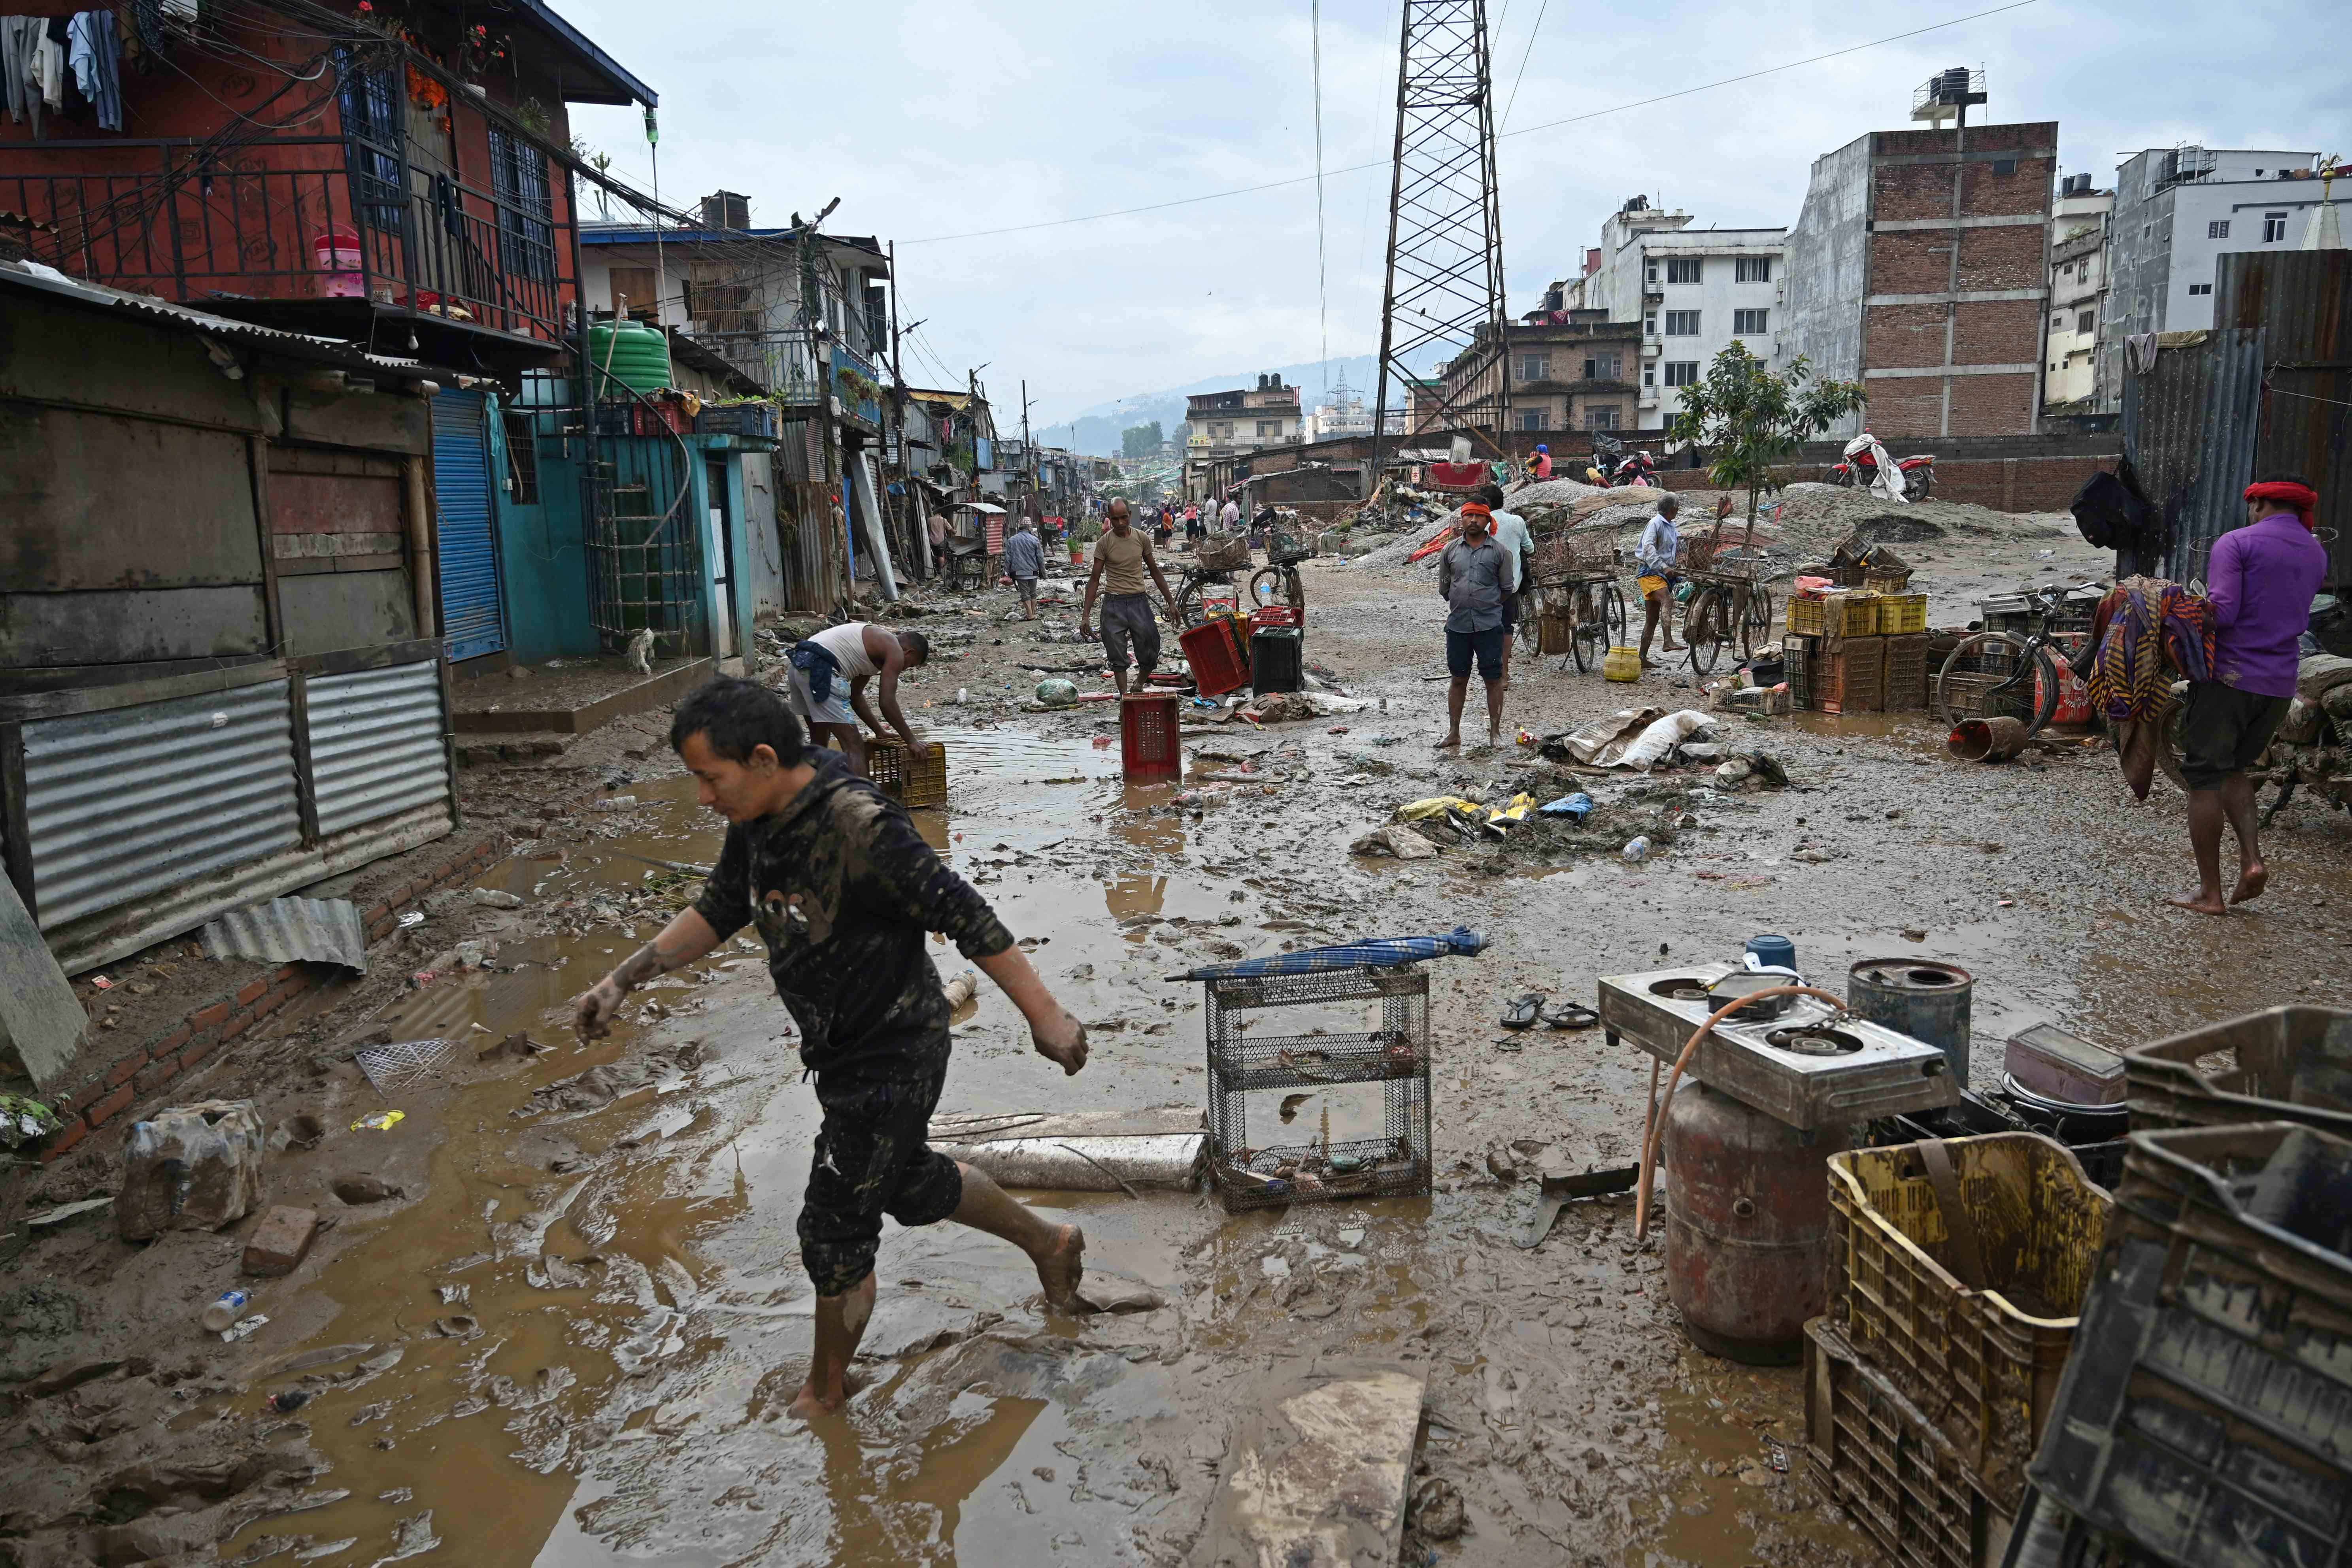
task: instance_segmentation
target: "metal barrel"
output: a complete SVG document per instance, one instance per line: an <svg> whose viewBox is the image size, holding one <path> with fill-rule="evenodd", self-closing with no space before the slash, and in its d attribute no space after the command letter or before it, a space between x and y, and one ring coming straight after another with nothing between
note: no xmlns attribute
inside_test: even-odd
<svg viewBox="0 0 2352 1568"><path fill-rule="evenodd" d="M1848 1005L1857 1016L1943 1049L1955 1079L1964 1087L1969 1083L1972 975L1956 964L1905 957L1870 959L1853 964L1849 973Z"/></svg>
<svg viewBox="0 0 2352 1568"><path fill-rule="evenodd" d="M1833 1243L1824 1160L1848 1146L1844 1126L1801 1132L1719 1090L1686 1079L1674 1098L1662 1137L1666 1176L1664 1258L1666 1290L1694 1343L1711 1353L1750 1364L1790 1364L1800 1358L1804 1322L1824 1311Z"/></svg>

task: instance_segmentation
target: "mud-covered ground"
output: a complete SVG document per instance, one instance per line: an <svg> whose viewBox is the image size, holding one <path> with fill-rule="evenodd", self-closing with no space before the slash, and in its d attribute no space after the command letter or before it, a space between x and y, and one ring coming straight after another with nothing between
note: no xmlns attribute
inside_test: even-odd
<svg viewBox="0 0 2352 1568"><path fill-rule="evenodd" d="M588 738L555 763L467 773L468 816L515 833L517 853L484 879L520 909L446 901L354 984L239 1042L170 1097L253 1096L268 1121L314 1114L324 1141L270 1156L268 1201L314 1205L336 1224L293 1277L249 1284L236 1273L247 1226L125 1246L102 1211L26 1243L23 1213L110 1188L121 1162L106 1138L0 1191L0 1374L15 1381L0 1431L0 1550L23 1568L227 1560L368 1565L414 1556L469 1565L1182 1563L1200 1532L1234 1423L1280 1362L1346 1353L1412 1361L1429 1376L1423 1467L1462 1489L1469 1526L1434 1562L1831 1564L1874 1560L1868 1542L1775 1467L1802 1440L1797 1373L1732 1366L1690 1349L1664 1301L1658 1244L1633 1241L1630 1198L1575 1203L1533 1252L1506 1239L1529 1184L1496 1181L1488 1163L1622 1163L1638 1142L1647 1059L1590 1031L1506 1035L1495 1015L1522 991L1590 1002L1597 975L1731 954L1755 931L1787 931L1816 976L1889 949L1958 961L1976 973L1977 1081L1997 1081L1999 1041L2044 1018L2115 1047L2286 999L2344 996L2352 822L2298 802L2272 830L2270 893L2224 921L2165 908L2189 877L2179 795L2132 804L2107 753L2064 747L1999 769L1950 763L1924 717L1726 721L1724 740L1772 753L1789 788L1721 792L1703 774L1579 781L1624 821L1671 810L1675 842L1633 866L1598 832L1398 861L1351 857L1347 845L1407 799L1474 791L1496 801L1554 770L1520 749L1439 756L1441 610L1430 573L1309 565L1307 658L1370 708L1314 722L1198 725L1182 784L1123 786L1108 705L1024 711L1038 668L1106 689L1067 610L1008 626L1009 596L934 597L920 620L943 656L910 685L909 710L950 745L952 797L924 830L994 901L1096 1041L1092 1065L1071 1079L1029 1051L1015 1013L988 986L961 1017L944 1110L1100 1110L1202 1102L1200 988L1165 978L1195 963L1353 936L1483 928L1489 952L1432 964L1436 1195L1228 1215L1188 1194L1024 1194L1086 1226L1096 1279L1128 1283L1126 1312L1050 1316L1016 1252L949 1226L886 1236L867 1386L843 1416L804 1427L782 1413L805 1366L811 1306L793 1230L814 1120L786 1021L746 942L645 991L613 1039L583 1048L562 1024L567 999L654 929L691 882L636 858L707 863L719 837L646 717ZM2046 519L1907 545L1948 622L1966 586L2095 574L2100 560ZM1540 735L1632 705L1705 706L1682 670L1616 686L1521 662L1507 719ZM348 1057L371 1037L453 1042L415 1085L380 1096ZM270 1321L233 1345L197 1330L201 1304L241 1283ZM1377 1109L1337 1089L1291 1110L1343 1136ZM387 1105L407 1113L389 1132L351 1127Z"/></svg>

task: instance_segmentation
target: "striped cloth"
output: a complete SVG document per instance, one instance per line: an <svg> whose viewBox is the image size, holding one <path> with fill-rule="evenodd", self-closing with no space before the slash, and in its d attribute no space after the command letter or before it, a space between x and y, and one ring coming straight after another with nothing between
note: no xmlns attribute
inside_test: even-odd
<svg viewBox="0 0 2352 1568"><path fill-rule="evenodd" d="M1171 979L1202 981L1217 979L1299 973L1361 968L1393 967L1407 963L1452 955L1476 955L1486 944L1483 934L1463 926L1443 935L1368 940L1195 968Z"/></svg>
<svg viewBox="0 0 2352 1568"><path fill-rule="evenodd" d="M2210 679L2216 647L2210 603L2166 580L2137 576L2122 580L2098 605L2094 618L2095 653L2086 679L2094 710L2112 722L2143 721L2156 717L2167 704L2175 675L2193 681Z"/></svg>

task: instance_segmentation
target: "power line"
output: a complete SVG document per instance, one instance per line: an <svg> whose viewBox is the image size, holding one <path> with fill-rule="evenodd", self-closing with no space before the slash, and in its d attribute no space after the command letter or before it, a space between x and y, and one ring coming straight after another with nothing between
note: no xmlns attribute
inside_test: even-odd
<svg viewBox="0 0 2352 1568"><path fill-rule="evenodd" d="M1516 75L1501 123L1507 127L1535 44L1548 9L1549 0L1543 0L1529 36L1518 71Z"/></svg>
<svg viewBox="0 0 2352 1568"><path fill-rule="evenodd" d="M2007 4L1819 55L1604 109L1501 133L1497 138L1528 135L1646 107L1836 58L2038 4L2040 0L2011 0ZM1299 185L1321 177L1308 174L1193 196L1092 214L987 229L897 241L904 246L966 240L1122 217ZM1387 159L1326 171L1326 174L1344 174L1390 167Z"/></svg>
<svg viewBox="0 0 2352 1568"><path fill-rule="evenodd" d="M1331 397L1328 323L1328 269L1326 262L1325 203L1320 84L1319 0L1310 0L1310 25L1313 94L1318 305L1320 335L1322 394L1326 401Z"/></svg>

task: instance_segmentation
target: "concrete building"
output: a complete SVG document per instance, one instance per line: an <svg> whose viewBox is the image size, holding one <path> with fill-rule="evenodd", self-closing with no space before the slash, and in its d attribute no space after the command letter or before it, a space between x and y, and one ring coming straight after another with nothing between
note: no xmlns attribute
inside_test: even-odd
<svg viewBox="0 0 2352 1568"><path fill-rule="evenodd" d="M1236 460L1268 446L1300 444L1306 437L1299 387L1284 384L1278 374L1259 374L1255 386L1188 396L1186 451L1188 482L1192 494L1213 493Z"/></svg>
<svg viewBox="0 0 2352 1568"><path fill-rule="evenodd" d="M1534 312L1528 320L1507 325L1506 369L1510 377L1510 428L1517 432L1613 431L1636 429L1637 382L1645 340L1640 321L1610 321L1600 310L1568 312ZM1476 386L1447 377L1445 390L1458 405L1492 397L1491 384ZM1570 320L1534 319L1566 315Z"/></svg>
<svg viewBox="0 0 2352 1568"><path fill-rule="evenodd" d="M2116 193L2093 189L2091 174L2068 175L2063 184L2050 222L2050 319L2044 358L2044 409L2086 413L2100 412L2096 353L2097 331L2107 295L2110 225Z"/></svg>
<svg viewBox="0 0 2352 1568"><path fill-rule="evenodd" d="M1863 380L1871 398L1866 411L1837 433L1851 436L1863 421L1882 437L2027 435L2037 429L2042 395L2049 233L2058 127L2053 121L1869 133L1816 161L1799 222L1788 232L1776 369L1805 356L1818 375Z"/></svg>
<svg viewBox="0 0 2352 1568"><path fill-rule="evenodd" d="M1587 249L1581 276L1557 283L1547 292L1544 312L1549 319L1638 327L1638 393L1623 426L1584 424L1582 414L1555 410L1571 424L1532 427L1519 423L1519 379L1514 381L1514 424L1522 428L1664 428L1680 410L1680 387L1696 383L1718 353L1737 340L1760 358L1771 358L1785 266L1785 228L1692 229L1690 213L1656 207L1637 195L1604 221L1599 246ZM1601 417L1615 403L1598 397L1590 405ZM1618 379L1635 385L1637 379L1630 361Z"/></svg>
<svg viewBox="0 0 2352 1568"><path fill-rule="evenodd" d="M2317 155L2310 152L2229 150L2186 146L2143 151L2118 165L2111 228L2109 297L2098 335L2098 378L2104 409L2120 408L2126 336L2208 328L2213 321L2212 296L2219 257L2226 253L2300 247L2323 200L2324 182L2316 176Z"/></svg>

